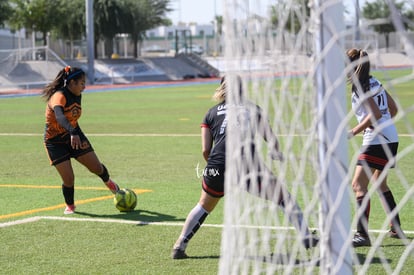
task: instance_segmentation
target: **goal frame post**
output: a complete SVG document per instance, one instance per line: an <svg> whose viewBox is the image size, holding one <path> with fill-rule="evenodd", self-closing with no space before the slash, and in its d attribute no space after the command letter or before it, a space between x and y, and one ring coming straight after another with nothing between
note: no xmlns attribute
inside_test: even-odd
<svg viewBox="0 0 414 275"><path fill-rule="evenodd" d="M348 156L347 125L346 114L348 113L346 103L346 85L344 41L341 37L345 30L345 26L343 18L344 10L343 4L339 2L335 3L328 7L321 9L322 1L314 1L314 17L317 26L315 36L315 53L316 67L314 76L317 94L318 123L317 123L319 142L319 158L320 172L321 212L319 218L319 222L321 242L321 270L323 274L352 274L351 239L351 208L349 195Z"/></svg>

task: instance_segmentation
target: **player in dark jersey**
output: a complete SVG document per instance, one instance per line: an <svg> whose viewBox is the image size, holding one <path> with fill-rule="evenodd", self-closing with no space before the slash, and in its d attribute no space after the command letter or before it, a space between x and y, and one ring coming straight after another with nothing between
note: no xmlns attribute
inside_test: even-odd
<svg viewBox="0 0 414 275"><path fill-rule="evenodd" d="M202 187L202 192L198 203L190 212L187 217L179 237L173 246L172 255L172 259L182 259L188 257L185 251L190 240L198 230L206 218L208 214L212 212L223 195L224 197L224 183L226 152L227 105L226 104L227 80L223 77L219 87L217 88L213 97L219 103L210 109L205 116L201 126L202 152L207 164L203 172ZM258 176L254 179L249 179L244 182L241 181L242 175L236 179L239 184L244 184L245 190L270 200L272 200L277 191L279 195L276 202L283 210L290 209L289 219L295 227L303 236L303 243L306 248L314 247L318 244L318 239L310 233L307 225L303 218L302 211L281 184L278 184L277 179L262 161L254 161L255 167L249 167L247 159L242 159L242 171L246 174L255 169ZM260 107L248 101L244 101L237 105L239 109L238 116L240 127L245 128L245 133L250 134L252 138L258 131L265 140L273 146L274 150L274 158L282 159L283 157L279 150L278 141L271 128L261 111ZM252 143L241 148L241 158L258 159L255 146ZM256 119L257 129L251 129L248 119ZM236 78L239 86L240 94L243 92L240 78ZM267 187L262 189L262 181L269 180L270 184L263 185ZM254 188L250 185L257 184Z"/></svg>
<svg viewBox="0 0 414 275"><path fill-rule="evenodd" d="M55 80L46 86L42 93L47 103L45 117L46 115L46 122L44 136L44 143L51 165L54 165L62 179L62 190L66 205L64 214L72 214L75 212L74 195L74 173L71 162L71 158L74 158L83 165L91 172L99 176L110 190L114 193L119 189L118 185L111 180L107 168L100 162L89 141L80 128L78 122L82 112L81 103L81 94L85 88L85 72L78 68L72 68L68 66L59 72Z"/></svg>

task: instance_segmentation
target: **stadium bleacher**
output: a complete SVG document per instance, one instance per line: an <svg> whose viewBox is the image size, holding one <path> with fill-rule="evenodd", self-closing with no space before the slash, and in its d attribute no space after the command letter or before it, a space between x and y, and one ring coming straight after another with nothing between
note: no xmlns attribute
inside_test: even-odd
<svg viewBox="0 0 414 275"><path fill-rule="evenodd" d="M94 65L95 84L107 84L130 83L148 81L171 81L198 78L202 78L215 77L219 76L220 72L198 56L190 54L181 54L171 57L148 57L137 59L130 58L128 59L103 59L95 60ZM7 90L19 88L28 89L42 87L47 83L54 79L58 71L62 68L67 65L80 67L86 71L88 70L87 59L62 60L54 53L49 49L43 48L41 49L26 49L18 51L2 52L0 63L0 92L7 92ZM37 52L42 52L44 55L38 55Z"/></svg>

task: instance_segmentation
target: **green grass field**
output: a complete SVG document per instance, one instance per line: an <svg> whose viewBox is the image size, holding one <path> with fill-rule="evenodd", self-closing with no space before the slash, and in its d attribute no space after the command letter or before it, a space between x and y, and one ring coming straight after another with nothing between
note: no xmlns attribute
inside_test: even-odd
<svg viewBox="0 0 414 275"><path fill-rule="evenodd" d="M207 109L214 104L210 98L217 84L213 84L123 90L83 94L83 114L79 124L90 140L99 158L108 168L112 178L122 187L134 189L138 194L138 204L135 212L121 213L113 206L112 196L99 179L74 161L76 184L75 198L78 213L68 216L62 215L64 209L60 178L54 168L49 165L42 139L45 104L39 96L8 98L0 98L0 241L1 245L0 262L1 273L12 274L217 274L220 254L221 227L215 226L223 223L223 200L207 219L206 224L192 240L187 251L191 259L175 261L170 258L171 248L181 230L181 226L187 214L197 201L200 193L200 179L198 175L205 163L201 154L199 125ZM392 266L396 266L404 247L399 240L387 239L383 245L388 246L386 258ZM399 99L406 109L414 105L412 87L414 82L397 85ZM414 231L414 215L411 210L414 203L410 202L401 213L405 230ZM379 202L374 200L371 215L377 217L377 223L373 222L371 228L379 228L384 215ZM412 157L408 154L401 162L403 172L407 170L406 178L414 178L414 171L410 171ZM380 259L376 256L369 270L370 274L385 274ZM414 261L412 253L404 264L404 274L410 274L414 268ZM412 145L413 137L401 137L401 147ZM362 248L357 251L358 260L363 260L368 250ZM399 123L400 133L407 133L407 121ZM396 198L401 198L407 189L397 188ZM408 116L410 126L414 122L414 118ZM391 179L398 180L396 175L391 175ZM391 73L403 74L407 71Z"/></svg>

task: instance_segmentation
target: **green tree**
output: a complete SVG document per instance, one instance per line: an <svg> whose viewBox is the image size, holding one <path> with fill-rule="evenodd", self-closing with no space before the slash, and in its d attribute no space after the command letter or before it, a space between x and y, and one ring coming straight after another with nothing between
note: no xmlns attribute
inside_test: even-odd
<svg viewBox="0 0 414 275"><path fill-rule="evenodd" d="M10 19L10 24L14 30L19 29L23 27L31 31L38 32L42 33L43 45L47 45L47 35L52 29L55 25L58 19L55 14L56 14L56 10L59 4L58 1L52 0L13 0L14 5L13 15Z"/></svg>
<svg viewBox="0 0 414 275"><path fill-rule="evenodd" d="M170 0L124 0L125 15L121 24L124 32L129 34L133 42L134 48L134 57L138 57L139 54L138 49L138 45L141 44L145 36L145 31L158 26L165 25L170 25L171 21L166 18L166 13L172 10L168 8Z"/></svg>
<svg viewBox="0 0 414 275"><path fill-rule="evenodd" d="M414 30L414 9L409 9L411 10L406 10L408 11L404 14L403 21L405 25L406 25L408 29L413 30Z"/></svg>
<svg viewBox="0 0 414 275"><path fill-rule="evenodd" d="M8 0L0 0L0 26L4 26L4 22L8 20L12 11L11 7Z"/></svg>
<svg viewBox="0 0 414 275"><path fill-rule="evenodd" d="M387 1L379 0L375 2L366 2L362 10L362 14L364 18L369 19L368 23L372 23L373 29L377 32L385 35L386 44L386 48L390 47L389 46L389 34L396 30L391 17L391 11ZM402 19L413 18L413 10L407 10L403 2L394 3L397 10L400 11L398 19L403 21L404 26L407 28L408 26L408 21Z"/></svg>
<svg viewBox="0 0 414 275"><path fill-rule="evenodd" d="M48 33L52 30L56 23L59 18L55 17L57 6L58 8L58 2L54 0L14 0L17 2L23 2L23 5L19 5L27 10L19 12L25 14L25 17L21 18L23 22L22 26L29 30L42 33L43 45L47 45L47 37Z"/></svg>
<svg viewBox="0 0 414 275"><path fill-rule="evenodd" d="M130 35L134 43L134 52L136 57L138 54L137 48L139 42L142 42L146 30L162 25L167 25L172 24L170 20L166 18L166 14L171 10L168 8L170 0L94 0L94 22L95 52L97 49L97 43L102 39L105 43L105 56L110 57L113 52L113 40L117 33L126 33ZM47 36L50 31L57 38L66 39L71 41L85 37L86 27L85 0L9 0L11 1L0 0L0 7L6 7L5 3L11 3L12 10L7 13L11 16L7 21L13 30L18 30L24 28L29 31L41 32L43 35L43 44L47 45ZM6 9L0 9L0 17Z"/></svg>
<svg viewBox="0 0 414 275"><path fill-rule="evenodd" d="M72 41L80 39L85 36L86 28L85 4L85 0L73 0L69 1L65 0L58 0L59 4L55 15L62 20L57 20L57 21L53 29L57 34L58 37Z"/></svg>
<svg viewBox="0 0 414 275"><path fill-rule="evenodd" d="M296 0L292 1L288 0L279 0L277 4L271 7L270 12L270 16L271 24L274 29L282 29L288 32L295 33L295 34L299 32L308 26L307 22L309 21L310 13L310 8L305 0Z"/></svg>
<svg viewBox="0 0 414 275"><path fill-rule="evenodd" d="M63 0L57 0L59 4L55 14L56 17L63 20L57 20L52 33L55 38L59 38L70 42L70 58L74 58L74 40L81 40L85 35L86 31L85 0L73 0L69 1Z"/></svg>
<svg viewBox="0 0 414 275"><path fill-rule="evenodd" d="M26 21L29 16L29 11L27 7L28 3L27 1L18 0L14 0L12 1L13 5L13 8L11 12L11 16L9 18L8 22L12 30L15 31L19 30L24 27L26 27Z"/></svg>
<svg viewBox="0 0 414 275"><path fill-rule="evenodd" d="M113 40L116 34L122 32L122 26L121 22L126 15L124 12L125 11L122 7L124 1L110 0L94 0L94 11L95 50L96 51L98 41L101 39L104 40L105 46L105 51L104 55L108 57L112 56L113 50Z"/></svg>
<svg viewBox="0 0 414 275"><path fill-rule="evenodd" d="M219 36L221 36L223 32L223 16L219 15L215 16L215 21L217 25L216 26L217 30L216 30Z"/></svg>
<svg viewBox="0 0 414 275"><path fill-rule="evenodd" d="M308 32L310 13L310 8L305 0L279 0L276 5L270 7L270 18L272 29L276 31L280 36L282 45L282 51L286 50L288 46L287 42L293 33L298 37L305 38L305 45L302 44L304 48L302 50L307 52L309 51L307 42L307 38L305 34ZM287 35L281 35L279 34L289 34ZM298 36L299 32L302 34Z"/></svg>

